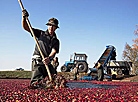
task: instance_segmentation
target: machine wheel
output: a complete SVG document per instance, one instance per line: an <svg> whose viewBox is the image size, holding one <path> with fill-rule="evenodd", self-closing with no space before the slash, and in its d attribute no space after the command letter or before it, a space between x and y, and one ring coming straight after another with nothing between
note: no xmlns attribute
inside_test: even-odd
<svg viewBox="0 0 138 102"><path fill-rule="evenodd" d="M121 69L118 69L117 72L118 75L122 75L123 73Z"/></svg>
<svg viewBox="0 0 138 102"><path fill-rule="evenodd" d="M87 72L88 70L88 64L85 62L78 62L77 64L78 68L78 72L81 73Z"/></svg>
<svg viewBox="0 0 138 102"><path fill-rule="evenodd" d="M67 66L63 65L61 68L62 73L63 72L67 72L68 71Z"/></svg>

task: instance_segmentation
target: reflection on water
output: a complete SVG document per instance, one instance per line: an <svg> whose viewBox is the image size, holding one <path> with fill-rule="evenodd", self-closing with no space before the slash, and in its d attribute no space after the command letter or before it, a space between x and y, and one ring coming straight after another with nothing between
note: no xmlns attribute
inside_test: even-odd
<svg viewBox="0 0 138 102"><path fill-rule="evenodd" d="M67 85L68 87L72 88L76 87L81 88L103 88L107 89L116 88L117 85L112 85L98 84L91 83L81 82L68 82Z"/></svg>

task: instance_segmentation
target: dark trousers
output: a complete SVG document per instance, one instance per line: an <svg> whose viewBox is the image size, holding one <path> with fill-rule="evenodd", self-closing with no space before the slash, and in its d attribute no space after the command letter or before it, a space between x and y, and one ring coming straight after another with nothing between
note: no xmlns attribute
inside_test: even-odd
<svg viewBox="0 0 138 102"><path fill-rule="evenodd" d="M44 64L41 65L37 64L35 60L33 60L32 63L32 71L31 80L31 84L33 84L37 82L39 83L43 78L44 80L47 75L48 77L48 74ZM55 70L51 64L49 64L48 67L50 71L51 75L54 74L55 74Z"/></svg>

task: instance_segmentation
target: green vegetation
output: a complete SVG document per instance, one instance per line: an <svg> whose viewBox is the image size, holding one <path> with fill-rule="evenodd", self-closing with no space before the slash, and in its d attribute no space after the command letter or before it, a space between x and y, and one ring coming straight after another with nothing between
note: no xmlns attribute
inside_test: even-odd
<svg viewBox="0 0 138 102"><path fill-rule="evenodd" d="M31 71L0 71L0 78L31 78ZM62 75L68 78L69 80L70 76L72 76L73 73L69 72L64 72L66 73L60 72L57 73L60 75Z"/></svg>
<svg viewBox="0 0 138 102"><path fill-rule="evenodd" d="M0 78L31 78L31 71L0 71ZM58 75L62 75L68 80L73 79L73 73L71 72L58 72ZM87 74L82 75L84 74L82 73L81 72L79 76L81 76L79 78L83 76L87 76Z"/></svg>
<svg viewBox="0 0 138 102"><path fill-rule="evenodd" d="M0 71L0 78L31 78L31 71ZM68 80L72 80L74 77L72 72L58 72L58 75L63 75L65 79L66 78ZM125 77L124 75L124 77L119 80L122 81L120 80L124 81L137 82L138 82L138 75L136 76L131 76ZM84 73L80 73L78 77L78 79L83 78L81 77L86 76L88 75Z"/></svg>
<svg viewBox="0 0 138 102"><path fill-rule="evenodd" d="M0 71L0 78L31 78L31 71Z"/></svg>

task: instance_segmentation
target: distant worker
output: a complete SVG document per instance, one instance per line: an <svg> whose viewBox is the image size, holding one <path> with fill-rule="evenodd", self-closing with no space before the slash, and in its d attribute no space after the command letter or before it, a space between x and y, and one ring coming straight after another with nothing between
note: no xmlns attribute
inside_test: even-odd
<svg viewBox="0 0 138 102"><path fill-rule="evenodd" d="M58 57L56 57L52 60L51 65L52 63L54 70L55 68L56 75L57 73L57 67L59 66Z"/></svg>
<svg viewBox="0 0 138 102"><path fill-rule="evenodd" d="M74 79L72 80L77 80L77 75L79 75L78 69L78 65L75 65L77 66L73 69Z"/></svg>
<svg viewBox="0 0 138 102"><path fill-rule="evenodd" d="M103 67L101 63L99 61L97 64L96 62L95 68L97 68L98 79L96 80L100 81L103 81L104 77Z"/></svg>

